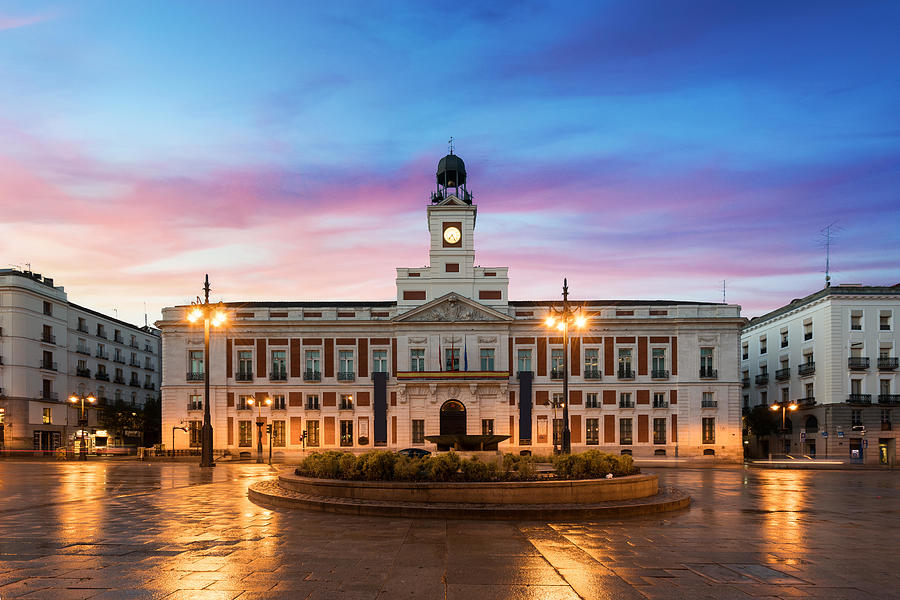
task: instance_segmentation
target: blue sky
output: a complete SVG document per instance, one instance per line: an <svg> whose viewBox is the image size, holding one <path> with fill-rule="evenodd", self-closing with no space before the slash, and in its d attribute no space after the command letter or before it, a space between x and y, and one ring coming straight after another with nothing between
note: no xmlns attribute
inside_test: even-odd
<svg viewBox="0 0 900 600"><path fill-rule="evenodd" d="M0 250L10 265L27 263L66 286L75 301L141 321L145 301L152 312L195 295L207 269L224 300L391 299L395 266L421 266L428 259L424 211L436 164L452 134L479 204L478 263L511 267L511 298L554 298L565 275L575 297L720 300L721 280L750 317L820 288L825 254L818 244L819 230L832 222L840 229L831 255L835 282L900 283L900 159L899 4L884 2L628 2L435 3L155 2L0 3Z"/></svg>

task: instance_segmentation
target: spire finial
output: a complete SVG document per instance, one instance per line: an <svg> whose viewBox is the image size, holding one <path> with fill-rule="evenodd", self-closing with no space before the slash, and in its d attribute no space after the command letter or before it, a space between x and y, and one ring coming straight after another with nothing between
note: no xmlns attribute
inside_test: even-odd
<svg viewBox="0 0 900 600"><path fill-rule="evenodd" d="M454 147L454 143L455 137L451 136L448 141L449 149L449 154L453 155Z"/></svg>

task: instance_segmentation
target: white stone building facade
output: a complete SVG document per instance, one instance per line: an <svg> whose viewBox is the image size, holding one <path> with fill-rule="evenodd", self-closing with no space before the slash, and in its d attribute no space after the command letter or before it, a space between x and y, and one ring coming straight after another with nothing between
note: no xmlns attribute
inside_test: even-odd
<svg viewBox="0 0 900 600"><path fill-rule="evenodd" d="M161 339L158 331L150 327L139 327L70 302L63 287L54 285L53 279L26 271L3 269L0 273L0 449L13 452L52 451L65 445L71 448L79 428L80 408L66 402L71 394L92 395L97 399L96 407L87 409L88 423L85 433L87 441L108 445L140 442L140 435L128 440L116 438L117 434L105 431L98 421L96 408L121 402L128 406L142 407L148 399L158 397L161 382L160 357Z"/></svg>
<svg viewBox="0 0 900 600"><path fill-rule="evenodd" d="M260 437L277 458L294 456L308 449L438 448L424 438L446 432L510 436L498 445L500 451L550 453L561 426L562 378L562 336L543 324L554 302L509 300L507 268L475 266L475 226L477 209L466 189L463 160L452 154L442 160L437 173L438 187L425 211L431 237L429 266L397 269L397 297L394 301L352 302L228 302L228 326L212 332L210 355L211 409L215 449L233 454L254 453ZM588 318L586 328L570 332L569 389L570 428L573 451L593 448L640 457L660 456L735 461L741 459L739 357L740 307L731 305L668 301L589 301L576 301ZM174 439L176 449L199 446L203 407L203 329L185 321L188 306L166 307L158 324L163 338L163 434L183 426L188 430ZM247 400L272 398L272 406L250 405ZM271 439L256 421L273 426Z"/></svg>
<svg viewBox="0 0 900 600"><path fill-rule="evenodd" d="M786 415L786 432L773 438L761 453L837 458L872 464L896 464L896 433L892 421L900 415L900 392L897 387L898 353L897 319L900 314L900 287L842 285L827 287L749 322L741 335L742 403L745 409L782 402L796 403L800 408Z"/></svg>

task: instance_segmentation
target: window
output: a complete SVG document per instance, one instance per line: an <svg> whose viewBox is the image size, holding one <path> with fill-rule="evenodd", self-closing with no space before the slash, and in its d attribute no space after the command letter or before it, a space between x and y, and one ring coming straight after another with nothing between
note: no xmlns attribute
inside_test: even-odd
<svg viewBox="0 0 900 600"><path fill-rule="evenodd" d="M880 379L879 382L879 393L882 395L887 395L891 393L891 379Z"/></svg>
<svg viewBox="0 0 900 600"><path fill-rule="evenodd" d="M889 425L892 423L891 416L891 409L881 409L881 423L884 425Z"/></svg>
<svg viewBox="0 0 900 600"><path fill-rule="evenodd" d="M340 446L353 446L353 420L340 420Z"/></svg>
<svg viewBox="0 0 900 600"><path fill-rule="evenodd" d="M563 368L564 354L562 349L551 349L551 377L562 377L563 373Z"/></svg>
<svg viewBox="0 0 900 600"><path fill-rule="evenodd" d="M709 347L700 347L700 377L715 377L716 373L713 367L713 348Z"/></svg>
<svg viewBox="0 0 900 600"><path fill-rule="evenodd" d="M742 343L742 360L747 360L749 357L749 346L747 342L743 342L745 343Z"/></svg>
<svg viewBox="0 0 900 600"><path fill-rule="evenodd" d="M599 408L600 404L599 403L599 394L595 392L587 393L586 394L585 404L586 408Z"/></svg>
<svg viewBox="0 0 900 600"><path fill-rule="evenodd" d="M888 344L882 344L879 349L879 358L884 359L891 358L892 346L889 342Z"/></svg>
<svg viewBox="0 0 900 600"><path fill-rule="evenodd" d="M585 422L586 424L586 445L599 445L599 419L595 418L587 418Z"/></svg>
<svg viewBox="0 0 900 600"><path fill-rule="evenodd" d="M805 398L814 398L814 384L811 382L805 384Z"/></svg>
<svg viewBox="0 0 900 600"><path fill-rule="evenodd" d="M318 395L312 394L308 394L306 397L306 410L319 410L319 399Z"/></svg>
<svg viewBox="0 0 900 600"><path fill-rule="evenodd" d="M788 330L785 328L780 331L780 347L785 348L789 346Z"/></svg>
<svg viewBox="0 0 900 600"><path fill-rule="evenodd" d="M85 318L79 317L78 319L78 323L77 327L78 331L85 333L89 332L88 331L88 327Z"/></svg>
<svg viewBox="0 0 900 600"><path fill-rule="evenodd" d="M814 354L812 350L808 350L803 353L803 364L810 365L814 365Z"/></svg>
<svg viewBox="0 0 900 600"><path fill-rule="evenodd" d="M445 371L460 371L460 348L445 348Z"/></svg>
<svg viewBox="0 0 900 600"><path fill-rule="evenodd" d="M244 395L239 396L236 409L239 410L250 410L250 405L248 404L248 400L251 396Z"/></svg>
<svg viewBox="0 0 900 600"><path fill-rule="evenodd" d="M584 352L584 378L599 378L600 371L599 362L599 349L595 348L586 348Z"/></svg>
<svg viewBox="0 0 900 600"><path fill-rule="evenodd" d="M116 329L114 331L114 341L118 342L119 343L123 343L123 338L120 330Z"/></svg>
<svg viewBox="0 0 900 600"><path fill-rule="evenodd" d="M891 331L891 311L881 311L879 317L879 330L884 331Z"/></svg>
<svg viewBox="0 0 900 600"><path fill-rule="evenodd" d="M532 349L520 349L517 351L518 363L518 372L528 372L532 371Z"/></svg>
<svg viewBox="0 0 900 600"><path fill-rule="evenodd" d="M52 303L44 300L43 305L43 311L44 315L48 315L52 316Z"/></svg>
<svg viewBox="0 0 900 600"><path fill-rule="evenodd" d="M276 420L272 422L272 446L277 447L285 447L285 433L286 429L284 420Z"/></svg>
<svg viewBox="0 0 900 600"><path fill-rule="evenodd" d="M851 426L863 426L862 413L862 409L851 409Z"/></svg>
<svg viewBox="0 0 900 600"><path fill-rule="evenodd" d="M562 440L563 419L559 418L553 418L553 445L560 445Z"/></svg>
<svg viewBox="0 0 900 600"><path fill-rule="evenodd" d="M202 396L198 394L190 395L189 396L188 410L203 410L203 405Z"/></svg>
<svg viewBox="0 0 900 600"><path fill-rule="evenodd" d="M42 325L42 341L49 343L55 343L55 338L52 332L52 327L48 325Z"/></svg>
<svg viewBox="0 0 900 600"><path fill-rule="evenodd" d="M351 350L341 350L338 352L339 358L339 368L338 379L347 379L352 378L354 371L354 352Z"/></svg>
<svg viewBox="0 0 900 600"><path fill-rule="evenodd" d="M45 424L51 424L51 409L49 408L43 408L42 411L42 423Z"/></svg>
<svg viewBox="0 0 900 600"><path fill-rule="evenodd" d="M425 349L410 349L410 370L416 372L421 372L425 371Z"/></svg>
<svg viewBox="0 0 900 600"><path fill-rule="evenodd" d="M106 338L107 336L106 334L104 325L98 323L96 329L96 335L99 337Z"/></svg>
<svg viewBox="0 0 900 600"><path fill-rule="evenodd" d="M494 435L494 419L482 419L482 435Z"/></svg>
<svg viewBox="0 0 900 600"><path fill-rule="evenodd" d="M620 429L619 436L621 445L632 445L632 418L623 418L619 420Z"/></svg>
<svg viewBox="0 0 900 600"><path fill-rule="evenodd" d="M418 419L414 419L412 422L412 444L424 444L425 440L424 437L425 433L424 420Z"/></svg>
<svg viewBox="0 0 900 600"><path fill-rule="evenodd" d="M353 396L349 394L340 394L340 401L339 410L353 410Z"/></svg>
<svg viewBox="0 0 900 600"><path fill-rule="evenodd" d="M308 420L306 427L307 438L306 445L313 447L317 447L320 445L319 428L319 420Z"/></svg>
<svg viewBox="0 0 900 600"><path fill-rule="evenodd" d="M862 379L851 379L851 394L858 395L862 394Z"/></svg>
<svg viewBox="0 0 900 600"><path fill-rule="evenodd" d="M252 357L252 351L246 350L238 351L238 374L237 379L242 380L248 380L253 378Z"/></svg>
<svg viewBox="0 0 900 600"><path fill-rule="evenodd" d="M321 372L320 363L320 350L307 350L305 353L305 379L319 380Z"/></svg>
<svg viewBox="0 0 900 600"><path fill-rule="evenodd" d="M666 418L653 418L653 444L666 444Z"/></svg>
<svg viewBox="0 0 900 600"><path fill-rule="evenodd" d="M272 380L287 380L286 357L286 350L272 350L271 355L272 370L271 377Z"/></svg>
<svg viewBox="0 0 900 600"><path fill-rule="evenodd" d="M187 426L188 424L189 443L190 447L200 447L202 439L202 421L192 420L194 421L188 421Z"/></svg>
<svg viewBox="0 0 900 600"><path fill-rule="evenodd" d="M250 447L252 444L252 422L248 420L242 420L238 422L238 438L240 447Z"/></svg>
<svg viewBox="0 0 900 600"><path fill-rule="evenodd" d="M715 444L715 418L711 417L704 417L702 420L702 444Z"/></svg>
<svg viewBox="0 0 900 600"><path fill-rule="evenodd" d="M759 339L759 352L761 355L767 353L767 341L766 336L761 336Z"/></svg>
<svg viewBox="0 0 900 600"><path fill-rule="evenodd" d="M622 392L624 393L620 393L620 400L619 404L620 408L633 408L634 406L631 393Z"/></svg>
<svg viewBox="0 0 900 600"><path fill-rule="evenodd" d="M767 391L764 391L760 392L760 401L762 405L767 405L768 403L767 395Z"/></svg>
<svg viewBox="0 0 900 600"><path fill-rule="evenodd" d="M480 351L480 371L494 371L494 367L495 351L493 348L481 348Z"/></svg>
<svg viewBox="0 0 900 600"><path fill-rule="evenodd" d="M804 321L803 325L804 337L804 341L810 341L813 337L813 325L811 320L807 320L809 321Z"/></svg>
<svg viewBox="0 0 900 600"><path fill-rule="evenodd" d="M652 348L651 353L651 363L652 377L657 378L667 377L668 375L666 368L666 352L664 348Z"/></svg>
<svg viewBox="0 0 900 600"><path fill-rule="evenodd" d="M373 350L372 356L373 368L373 372L388 372L387 357L387 350L380 349L382 350Z"/></svg>
<svg viewBox="0 0 900 600"><path fill-rule="evenodd" d="M862 323L863 313L860 311L852 311L850 318L850 327L851 331L862 331Z"/></svg>
<svg viewBox="0 0 900 600"><path fill-rule="evenodd" d="M121 389L116 389L114 392L114 397L116 401L119 401L123 400L123 393Z"/></svg>
<svg viewBox="0 0 900 600"><path fill-rule="evenodd" d="M633 377L632 366L632 348L620 348L618 351L618 377L623 378Z"/></svg>
<svg viewBox="0 0 900 600"><path fill-rule="evenodd" d="M714 397L714 392L703 392L702 395L701 408L714 408L718 405Z"/></svg>
<svg viewBox="0 0 900 600"><path fill-rule="evenodd" d="M743 398L743 409L749 409L749 402L750 398L749 395L744 395Z"/></svg>
<svg viewBox="0 0 900 600"><path fill-rule="evenodd" d="M787 404L790 400L790 396L789 387L783 387L785 388L781 388L781 401Z"/></svg>
<svg viewBox="0 0 900 600"><path fill-rule="evenodd" d="M272 396L273 403L271 408L274 410L285 410L286 408L285 396L282 394L276 394Z"/></svg>
<svg viewBox="0 0 900 600"><path fill-rule="evenodd" d="M668 406L664 392L654 392L653 397L653 408L667 408Z"/></svg>

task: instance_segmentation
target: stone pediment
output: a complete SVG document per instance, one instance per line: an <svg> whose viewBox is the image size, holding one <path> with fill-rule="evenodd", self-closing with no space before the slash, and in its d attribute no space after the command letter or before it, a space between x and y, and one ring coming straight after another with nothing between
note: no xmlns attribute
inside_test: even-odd
<svg viewBox="0 0 900 600"><path fill-rule="evenodd" d="M513 318L498 311L455 293L450 293L396 317L393 321L400 322L437 322L512 321Z"/></svg>
<svg viewBox="0 0 900 600"><path fill-rule="evenodd" d="M467 207L472 205L465 202L455 195L451 194L444 199L440 202L434 206L460 206Z"/></svg>

